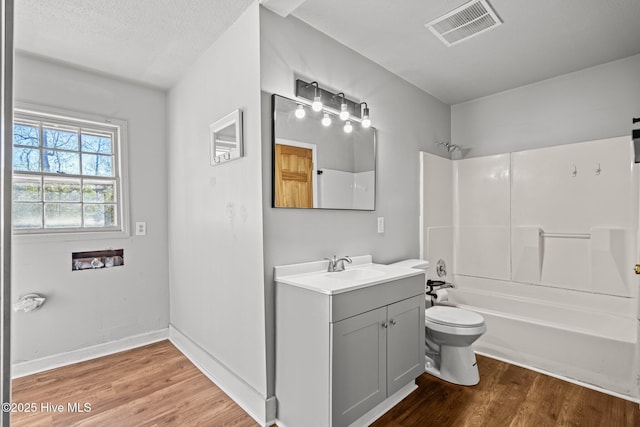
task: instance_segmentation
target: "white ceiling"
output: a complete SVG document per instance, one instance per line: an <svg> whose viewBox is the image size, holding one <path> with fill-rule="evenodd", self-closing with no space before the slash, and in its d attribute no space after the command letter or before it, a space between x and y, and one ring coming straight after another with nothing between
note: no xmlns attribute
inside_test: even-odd
<svg viewBox="0 0 640 427"><path fill-rule="evenodd" d="M401 1L379 0L307 0L292 12L297 17L448 104L455 104L640 53L640 0L488 0L503 22L500 26L451 47L446 47L423 25L465 3L469 0L409 0Z"/></svg>
<svg viewBox="0 0 640 427"><path fill-rule="evenodd" d="M264 5L284 15L288 12L445 102L454 104L640 53L640 0L488 0L505 24L451 47L446 47L424 27L425 23L463 4L468 0L263 0ZM164 88L170 87L212 42L226 30L253 0L16 0L16 46L19 50Z"/></svg>
<svg viewBox="0 0 640 427"><path fill-rule="evenodd" d="M255 0L15 0L15 46L17 50L132 80L163 88L169 88L186 70L242 13Z"/></svg>

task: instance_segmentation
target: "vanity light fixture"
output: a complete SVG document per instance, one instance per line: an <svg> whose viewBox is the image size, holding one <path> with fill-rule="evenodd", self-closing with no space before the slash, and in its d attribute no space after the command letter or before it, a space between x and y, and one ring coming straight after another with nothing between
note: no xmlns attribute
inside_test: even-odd
<svg viewBox="0 0 640 427"><path fill-rule="evenodd" d="M346 120L349 118L349 114L347 102L346 102L344 93L340 92L335 96L340 96L342 97L342 101L340 105L340 111L339 116L342 121Z"/></svg>
<svg viewBox="0 0 640 427"><path fill-rule="evenodd" d="M347 98L343 92L334 93L319 87L317 80L310 83L297 78L295 86L295 94L299 101L303 103L311 106L313 111L339 115L340 119L345 121L344 130L348 133L353 130L353 121L361 122L362 128L368 128L372 125L369 116L369 109L366 102L357 103ZM327 121L327 116L324 113L322 117L323 124ZM299 104L298 109L300 110L304 108ZM298 114L298 110L296 110L296 116L301 118ZM330 116L328 120L332 120ZM329 127L329 124L324 125Z"/></svg>
<svg viewBox="0 0 640 427"><path fill-rule="evenodd" d="M298 106L295 112L295 116L299 119L305 118L306 112L302 104L298 104Z"/></svg>
<svg viewBox="0 0 640 427"><path fill-rule="evenodd" d="M368 106L366 102L363 102L359 105L364 105L363 111L362 114L362 119L361 124L363 128L368 128L371 126L371 122L369 116L369 110Z"/></svg>
<svg viewBox="0 0 640 427"><path fill-rule="evenodd" d="M321 121L322 125L326 127L330 126L331 124L331 118L327 112L325 112L322 120Z"/></svg>
<svg viewBox="0 0 640 427"><path fill-rule="evenodd" d="M317 112L321 111L323 106L322 102L321 101L320 96L315 96L312 105L312 109Z"/></svg>
<svg viewBox="0 0 640 427"><path fill-rule="evenodd" d="M323 107L323 103L322 103L320 94L319 93L319 88L318 83L314 81L306 85L309 86L315 85L314 96L312 104L312 109L317 112L321 111Z"/></svg>

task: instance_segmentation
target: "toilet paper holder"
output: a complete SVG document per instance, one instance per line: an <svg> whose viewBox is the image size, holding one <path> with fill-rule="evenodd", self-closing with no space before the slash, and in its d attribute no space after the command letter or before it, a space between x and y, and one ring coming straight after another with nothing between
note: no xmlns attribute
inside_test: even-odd
<svg viewBox="0 0 640 427"><path fill-rule="evenodd" d="M39 309L46 301L46 297L36 293L30 293L21 296L18 300L13 306L13 311L16 312L20 311L29 312L35 311Z"/></svg>
<svg viewBox="0 0 640 427"><path fill-rule="evenodd" d="M428 279L426 285L427 289L426 294L430 296L435 296L435 292L436 288L439 289L453 288L456 286L452 283L438 280L434 280Z"/></svg>
<svg viewBox="0 0 640 427"><path fill-rule="evenodd" d="M453 288L456 286L452 283L438 280L434 280L428 279L426 285L427 289L426 294L431 298L431 302L432 306L439 302L442 297L442 294L446 295L446 291L442 290L449 288ZM446 298L445 296L445 302Z"/></svg>

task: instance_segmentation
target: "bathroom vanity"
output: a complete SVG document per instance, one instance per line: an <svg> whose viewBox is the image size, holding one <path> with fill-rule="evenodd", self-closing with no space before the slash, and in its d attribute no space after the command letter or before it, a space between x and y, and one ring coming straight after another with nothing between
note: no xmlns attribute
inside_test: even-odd
<svg viewBox="0 0 640 427"><path fill-rule="evenodd" d="M384 413L416 388L414 379L424 371L425 318L424 271L371 263L371 256L353 257L353 263L343 272L327 272L327 261L323 261L275 267L276 297L276 397L278 402L277 417L281 426L331 426L366 425Z"/></svg>

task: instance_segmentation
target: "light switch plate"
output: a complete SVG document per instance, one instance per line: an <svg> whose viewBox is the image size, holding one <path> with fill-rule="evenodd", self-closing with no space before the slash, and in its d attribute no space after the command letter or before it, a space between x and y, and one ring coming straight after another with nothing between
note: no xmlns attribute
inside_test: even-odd
<svg viewBox="0 0 640 427"><path fill-rule="evenodd" d="M380 233L384 233L385 229L385 226L384 217L378 217L377 220L377 232Z"/></svg>
<svg viewBox="0 0 640 427"><path fill-rule="evenodd" d="M136 222L135 227L135 234L141 236L142 236L146 235L146 222Z"/></svg>

